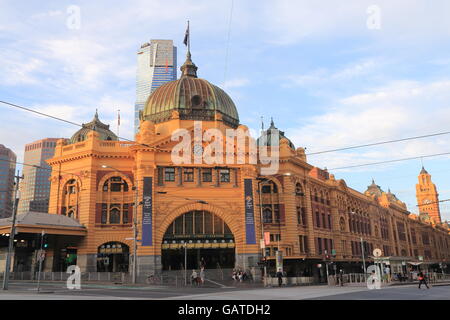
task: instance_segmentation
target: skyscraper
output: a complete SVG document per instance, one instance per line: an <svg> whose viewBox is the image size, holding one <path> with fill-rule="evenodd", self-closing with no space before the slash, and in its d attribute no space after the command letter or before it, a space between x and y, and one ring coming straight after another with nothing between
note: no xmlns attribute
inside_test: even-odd
<svg viewBox="0 0 450 320"><path fill-rule="evenodd" d="M152 92L163 84L177 79L177 48L173 44L173 40L151 40L150 43L143 44L137 53L137 67L136 90L135 117L135 133L137 133L139 126L139 113L144 107L146 101Z"/></svg>
<svg viewBox="0 0 450 320"><path fill-rule="evenodd" d="M24 165L23 170L24 179L21 181L20 188L20 196L18 208L18 214L24 213L28 211L48 212L48 206L50 187L50 183L49 179L50 175L50 166L44 161L53 157L58 138L47 138L30 143L25 146L24 163L29 164L30 165Z"/></svg>
<svg viewBox="0 0 450 320"><path fill-rule="evenodd" d="M5 218L11 216L12 212L13 195L14 183L14 177L16 165L16 157L15 153L8 148L1 144L0 145L0 218Z"/></svg>

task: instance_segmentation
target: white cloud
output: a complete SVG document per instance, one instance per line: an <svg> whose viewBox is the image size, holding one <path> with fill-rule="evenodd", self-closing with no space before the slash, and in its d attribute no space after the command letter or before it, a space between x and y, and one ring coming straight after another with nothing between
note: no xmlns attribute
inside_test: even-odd
<svg viewBox="0 0 450 320"><path fill-rule="evenodd" d="M344 66L340 69L335 70L331 70L324 68L317 69L309 73L297 75L289 75L284 77L282 86L287 87L297 87L323 86L329 83L333 82L337 84L341 84L362 76L366 76L378 72L381 68L385 66L386 62L383 62L379 59L371 58L355 62Z"/></svg>
<svg viewBox="0 0 450 320"><path fill-rule="evenodd" d="M234 79L226 80L222 87L225 89L241 87L247 86L250 83L249 79L245 78L236 78Z"/></svg>
<svg viewBox="0 0 450 320"><path fill-rule="evenodd" d="M307 152L314 152L344 147L434 133L448 130L448 123L450 119L450 81L443 80L426 83L409 81L397 81L383 87L375 88L365 93L358 94L334 101L335 106L324 113L304 120L304 124L299 128L287 130L289 136L297 146L307 146ZM405 158L436 153L450 152L448 144L448 136L439 136L432 138L420 139L375 147L350 150L343 152L309 156L310 161L329 168L360 164L400 158Z"/></svg>

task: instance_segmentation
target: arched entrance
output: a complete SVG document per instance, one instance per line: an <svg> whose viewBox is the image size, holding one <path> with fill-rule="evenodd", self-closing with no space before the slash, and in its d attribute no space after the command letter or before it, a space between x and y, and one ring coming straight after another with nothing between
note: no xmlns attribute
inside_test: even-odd
<svg viewBox="0 0 450 320"><path fill-rule="evenodd" d="M129 248L126 244L118 242L109 242L105 243L98 247L97 262L97 272L128 272L129 262Z"/></svg>
<svg viewBox="0 0 450 320"><path fill-rule="evenodd" d="M235 244L234 237L226 223L219 217L207 211L201 210L194 210L186 213L178 217L170 224L163 237L162 250L162 262L163 270L177 270L184 269L185 261L188 269L199 269L203 264L207 269L226 268L233 268L235 263Z"/></svg>

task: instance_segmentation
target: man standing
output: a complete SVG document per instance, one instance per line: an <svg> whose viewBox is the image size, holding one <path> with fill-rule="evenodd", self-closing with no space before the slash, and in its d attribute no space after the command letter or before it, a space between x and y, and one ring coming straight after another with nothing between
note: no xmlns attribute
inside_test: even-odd
<svg viewBox="0 0 450 320"><path fill-rule="evenodd" d="M423 273L421 272L418 274L419 286L418 288L421 289L421 284L424 283L428 290L429 288L427 284L426 279Z"/></svg>
<svg viewBox="0 0 450 320"><path fill-rule="evenodd" d="M283 274L281 269L280 267L276 275L278 279L278 284L280 288L282 286L283 278Z"/></svg>

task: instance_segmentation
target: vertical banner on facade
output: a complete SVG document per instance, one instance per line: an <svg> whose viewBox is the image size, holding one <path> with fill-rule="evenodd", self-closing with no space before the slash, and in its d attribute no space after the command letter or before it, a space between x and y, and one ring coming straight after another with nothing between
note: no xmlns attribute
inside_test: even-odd
<svg viewBox="0 0 450 320"><path fill-rule="evenodd" d="M265 245L269 245L270 243L270 232L264 232L264 237Z"/></svg>
<svg viewBox="0 0 450 320"><path fill-rule="evenodd" d="M246 244L256 244L255 228L254 219L254 207L253 196L252 179L244 179L244 187L245 209L245 213L246 235Z"/></svg>
<svg viewBox="0 0 450 320"><path fill-rule="evenodd" d="M152 246L152 177L144 177L143 182L143 201L142 224L142 241L141 246Z"/></svg>

